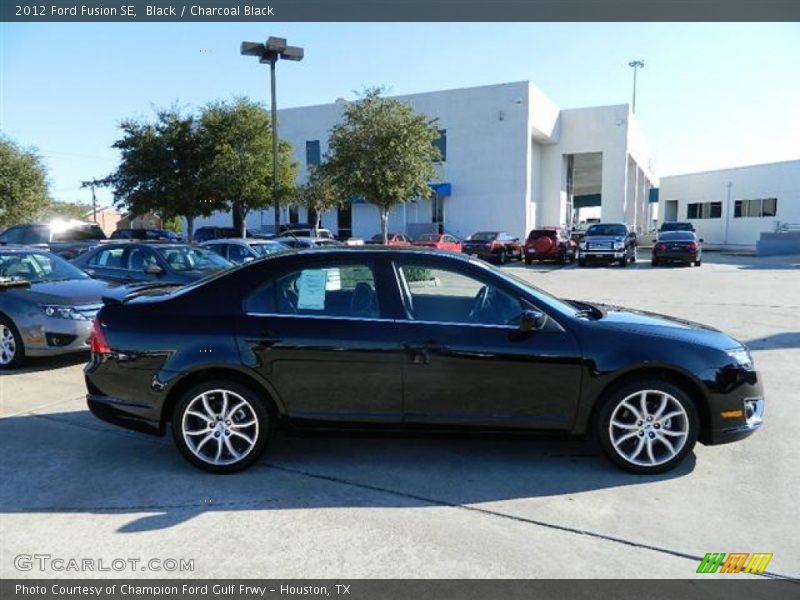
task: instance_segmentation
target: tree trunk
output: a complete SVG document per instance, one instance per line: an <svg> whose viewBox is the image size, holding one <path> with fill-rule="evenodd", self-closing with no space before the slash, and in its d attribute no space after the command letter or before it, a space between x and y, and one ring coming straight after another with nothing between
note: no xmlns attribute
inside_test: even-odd
<svg viewBox="0 0 800 600"><path fill-rule="evenodd" d="M388 244L388 223L389 211L385 208L380 208L381 226L381 231L384 245Z"/></svg>
<svg viewBox="0 0 800 600"><path fill-rule="evenodd" d="M232 205L232 227L237 232L240 237L245 237L245 213L242 204L236 200Z"/></svg>
<svg viewBox="0 0 800 600"><path fill-rule="evenodd" d="M317 210L315 211L316 217L315 222L314 227L315 225L315 230L318 232L321 226L321 222L322 212L321 210Z"/></svg>
<svg viewBox="0 0 800 600"><path fill-rule="evenodd" d="M194 217L189 215L185 216L187 224L186 239L187 244L193 242Z"/></svg>

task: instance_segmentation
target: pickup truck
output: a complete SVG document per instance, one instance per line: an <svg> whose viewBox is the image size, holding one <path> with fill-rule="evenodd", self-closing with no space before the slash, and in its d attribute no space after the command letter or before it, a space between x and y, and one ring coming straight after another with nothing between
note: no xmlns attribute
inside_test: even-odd
<svg viewBox="0 0 800 600"><path fill-rule="evenodd" d="M97 245L107 237L98 224L72 220L55 220L49 223L30 223L11 226L0 234L0 245L17 244L36 247L50 252L68 260L72 259Z"/></svg>
<svg viewBox="0 0 800 600"><path fill-rule="evenodd" d="M586 266L589 261L595 261L609 263L617 262L624 267L637 261L637 236L625 223L595 223L588 228L584 237L579 244L579 255L578 262L579 266Z"/></svg>

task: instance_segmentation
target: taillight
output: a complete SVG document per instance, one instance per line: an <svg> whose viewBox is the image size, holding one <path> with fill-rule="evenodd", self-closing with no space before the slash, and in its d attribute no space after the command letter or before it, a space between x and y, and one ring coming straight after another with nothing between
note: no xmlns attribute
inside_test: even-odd
<svg viewBox="0 0 800 600"><path fill-rule="evenodd" d="M111 354L111 349L102 330L102 328L97 317L95 317L92 323L92 327L90 335L90 349L93 354Z"/></svg>
<svg viewBox="0 0 800 600"><path fill-rule="evenodd" d="M657 243L654 249L658 251L662 251L666 249L666 248L665 244L659 243Z"/></svg>
<svg viewBox="0 0 800 600"><path fill-rule="evenodd" d="M690 243L685 246L685 249L690 250L697 250L698 248L698 244L694 242L693 242L691 243Z"/></svg>
<svg viewBox="0 0 800 600"><path fill-rule="evenodd" d="M493 250L494 249L501 247L502 245L501 243L496 241L492 241L490 246Z"/></svg>

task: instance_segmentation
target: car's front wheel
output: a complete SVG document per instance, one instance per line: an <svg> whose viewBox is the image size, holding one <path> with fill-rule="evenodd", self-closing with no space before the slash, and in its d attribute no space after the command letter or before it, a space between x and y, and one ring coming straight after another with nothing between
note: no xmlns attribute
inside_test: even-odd
<svg viewBox="0 0 800 600"><path fill-rule="evenodd" d="M256 461L265 449L272 429L272 418L264 400L249 387L237 383L218 380L203 382L186 391L177 402L172 419L173 438L182 455L195 466L212 473L231 473L244 469Z"/></svg>
<svg viewBox="0 0 800 600"><path fill-rule="evenodd" d="M699 430L699 418L697 410L691 399L680 387L668 382L656 380L641 380L617 388L609 394L599 412L596 422L596 431L601 447L612 462L624 470L639 474L651 474L665 472L677 466L695 446Z"/></svg>
<svg viewBox="0 0 800 600"><path fill-rule="evenodd" d="M24 360L25 356L24 344L18 331L13 322L4 316L0 316L0 369L11 369L20 366Z"/></svg>

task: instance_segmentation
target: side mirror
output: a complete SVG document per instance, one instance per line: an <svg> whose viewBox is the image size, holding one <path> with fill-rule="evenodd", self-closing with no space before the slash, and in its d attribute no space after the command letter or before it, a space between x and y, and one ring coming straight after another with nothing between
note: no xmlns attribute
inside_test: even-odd
<svg viewBox="0 0 800 600"><path fill-rule="evenodd" d="M148 264L144 270L146 274L155 275L162 275L164 272L163 268L156 264Z"/></svg>
<svg viewBox="0 0 800 600"><path fill-rule="evenodd" d="M89 277L94 278L96 277L96 271L92 269L84 269L84 271Z"/></svg>
<svg viewBox="0 0 800 600"><path fill-rule="evenodd" d="M523 310L520 320L520 331L525 332L529 332L541 330L545 325L547 321L547 315L539 310L531 309Z"/></svg>

